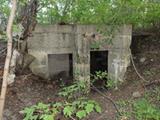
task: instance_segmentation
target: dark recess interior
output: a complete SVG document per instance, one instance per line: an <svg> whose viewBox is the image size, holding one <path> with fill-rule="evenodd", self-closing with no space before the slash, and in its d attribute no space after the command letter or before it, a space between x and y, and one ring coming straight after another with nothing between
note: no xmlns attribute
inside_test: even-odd
<svg viewBox="0 0 160 120"><path fill-rule="evenodd" d="M71 78L72 80L73 78L73 58L72 54L69 54L69 75Z"/></svg>
<svg viewBox="0 0 160 120"><path fill-rule="evenodd" d="M91 51L90 54L90 65L91 79L93 79L92 75L95 75L96 71L101 71L105 72L104 71L108 72L108 51ZM106 81L107 80L98 80L97 82L96 80L94 84L97 86L104 86L104 85Z"/></svg>
<svg viewBox="0 0 160 120"><path fill-rule="evenodd" d="M60 82L62 82L66 84L70 82L71 80L72 82L73 76L73 59L72 54L52 54L48 55L49 73L51 78L51 79L55 80L59 82L61 81L59 80L63 80Z"/></svg>

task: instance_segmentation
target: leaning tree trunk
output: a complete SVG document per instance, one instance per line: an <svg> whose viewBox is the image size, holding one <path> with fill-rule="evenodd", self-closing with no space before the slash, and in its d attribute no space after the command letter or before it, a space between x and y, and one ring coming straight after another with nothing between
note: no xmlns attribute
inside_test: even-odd
<svg viewBox="0 0 160 120"><path fill-rule="evenodd" d="M7 80L8 82L9 67L10 63L12 54L12 27L14 19L17 6L17 0L12 0L12 6L8 22L7 27L7 32L6 30L7 34L8 41L7 48L7 54L5 62L3 77L2 87L1 89L0 104L0 120L4 119L3 118L3 112L5 101L6 94L7 88L7 83L8 85Z"/></svg>
<svg viewBox="0 0 160 120"><path fill-rule="evenodd" d="M32 30L33 32L35 27L37 23L36 17L37 19L37 14L38 10L37 10L39 6L38 1L39 0L30 0L30 2L28 3L20 9L21 10L17 12L19 12L19 16L17 21L23 26L24 30L22 33L21 40L25 41L32 33Z"/></svg>

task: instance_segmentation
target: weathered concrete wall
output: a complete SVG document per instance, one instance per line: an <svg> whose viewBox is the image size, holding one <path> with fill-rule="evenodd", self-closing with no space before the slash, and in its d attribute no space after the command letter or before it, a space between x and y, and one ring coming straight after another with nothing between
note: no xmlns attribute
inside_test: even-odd
<svg viewBox="0 0 160 120"><path fill-rule="evenodd" d="M90 25L38 25L32 37L29 38L27 42L28 46L28 50L29 54L33 55L36 59L31 65L30 67L33 73L34 73L48 79L50 78L50 69L49 67L51 63L51 60L49 64L48 61L48 55L51 54L72 54L73 56L73 71L77 72L77 71L81 74L78 76L82 78L80 79L90 79L90 55L91 47L92 43L98 42L99 43L104 43L100 45L98 50L108 50L108 74L118 81L118 80L122 80L124 79L124 75L128 66L130 62L130 48L132 32L132 27L130 26L125 26L119 27L115 33L114 32L114 36L112 40L112 44L108 44L107 39L104 40L107 42L103 42L105 37L98 33L97 30L96 26ZM56 61L53 60L52 67L54 67L54 65ZM53 68L53 70L57 69L59 68Z"/></svg>

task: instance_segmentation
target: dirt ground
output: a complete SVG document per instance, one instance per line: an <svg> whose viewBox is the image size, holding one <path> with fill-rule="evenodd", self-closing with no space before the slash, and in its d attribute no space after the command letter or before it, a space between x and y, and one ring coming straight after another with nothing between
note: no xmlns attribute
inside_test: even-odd
<svg viewBox="0 0 160 120"><path fill-rule="evenodd" d="M59 101L59 99L56 94L59 90L59 86L54 83L56 82L52 81L46 81L33 75L30 71L26 71L22 74L17 76L14 84L8 87L4 113L4 120L23 120L23 116L18 112L22 110L23 110L24 107L33 105L39 102L48 103L48 102ZM143 75L146 80L151 81L158 80L160 77L160 44L160 39L159 42L155 41L151 41L149 44L148 41L141 42L138 46L134 46L134 42L133 45L132 50L134 51L134 55L133 57L138 71ZM124 83L120 86L118 90L103 90L102 92L115 101L131 99L133 97L132 93L138 91L142 94L142 96L144 91L141 82L140 83L141 80L137 75L131 64L128 68L128 70L126 74L126 79ZM95 113L91 114L92 115L87 118L89 120L116 120L116 116L117 114L115 109L112 103L96 92L92 91L89 97L97 101L101 104L103 110L102 114ZM4 60L5 57L0 57L0 66L3 66ZM0 76L2 76L3 67L1 67L0 70ZM0 46L1 48L3 45Z"/></svg>

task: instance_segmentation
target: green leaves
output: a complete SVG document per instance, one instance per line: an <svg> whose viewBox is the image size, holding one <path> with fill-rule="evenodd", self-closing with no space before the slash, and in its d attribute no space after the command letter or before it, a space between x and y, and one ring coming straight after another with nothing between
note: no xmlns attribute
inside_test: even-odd
<svg viewBox="0 0 160 120"><path fill-rule="evenodd" d="M55 116L58 114L58 110L55 108L51 108L51 105L50 104L38 103L39 104L29 107L25 108L22 112L25 116L23 120L39 120L37 119L46 120L54 120Z"/></svg>
<svg viewBox="0 0 160 120"><path fill-rule="evenodd" d="M136 119L137 120L160 120L160 110L153 105L149 103L146 99L140 99L142 100L138 100L138 101L134 103L133 108L134 106L134 112Z"/></svg>
<svg viewBox="0 0 160 120"><path fill-rule="evenodd" d="M76 113L76 118L77 116L80 120L81 119L87 116L87 114L85 110L81 110Z"/></svg>
<svg viewBox="0 0 160 120"><path fill-rule="evenodd" d="M66 87L65 86L59 94L60 95L66 97L71 98L73 99L69 99L62 102L59 102L47 104L41 103L41 102L36 105L29 107L24 109L23 112L25 115L25 116L24 120L39 120L37 119L44 120L55 120L56 116L60 113L64 113L62 114L67 118L73 118L73 116L75 116L79 119L81 119L87 117L92 112L96 112L101 113L101 108L97 102L93 100L90 100L85 97L79 97L81 96L75 97L73 97L75 92L77 94L80 90L83 94L83 91L85 91L85 82L76 82L76 83L70 86Z"/></svg>
<svg viewBox="0 0 160 120"><path fill-rule="evenodd" d="M47 120L54 120L53 115L42 115L40 118L40 119Z"/></svg>
<svg viewBox="0 0 160 120"><path fill-rule="evenodd" d="M100 106L96 104L95 107L96 112L101 113L102 111L101 107Z"/></svg>
<svg viewBox="0 0 160 120"><path fill-rule="evenodd" d="M28 107L26 108L21 112L25 114L25 118L22 120L31 120L29 119L34 117L33 112L34 114L35 108L34 107L30 107L29 109Z"/></svg>
<svg viewBox="0 0 160 120"><path fill-rule="evenodd" d="M74 112L74 108L71 106L66 106L63 111L64 115L67 117L71 117L71 116Z"/></svg>
<svg viewBox="0 0 160 120"><path fill-rule="evenodd" d="M38 10L37 19L39 23L50 24L61 23L61 22L65 23L76 24L103 24L116 25L131 24L137 27L148 26L153 25L153 23L158 23L160 18L160 2L156 2L153 0L39 0L39 6ZM9 1L5 0L1 0L0 3L0 9L1 13L3 13L5 17L8 17L10 8ZM28 2L28 0L20 0L18 4L19 8Z"/></svg>
<svg viewBox="0 0 160 120"><path fill-rule="evenodd" d="M58 93L59 96L66 97L68 99L76 98L81 97L81 93L82 94L84 95L87 91L86 90L86 82L82 81L78 81L76 82L72 85L65 87Z"/></svg>
<svg viewBox="0 0 160 120"><path fill-rule="evenodd" d="M94 104L88 103L85 107L85 109L87 113L88 114L93 111L94 111Z"/></svg>
<svg viewBox="0 0 160 120"><path fill-rule="evenodd" d="M60 93L58 94L60 95L69 98L68 101L59 102L47 104L41 103L41 102L36 105L24 109L23 112L25 115L25 116L24 120L39 120L37 119L44 120L54 120L59 113L63 113L63 115L67 118L73 118L73 116L75 116L79 119L85 118L87 116L92 112L96 112L101 113L101 108L97 102L93 100L90 100L85 97L79 97L81 96L75 97L74 98L74 94L76 94L80 92L84 93L86 86L85 82L76 82L76 83L67 87L64 87Z"/></svg>
<svg viewBox="0 0 160 120"><path fill-rule="evenodd" d="M75 101L72 103L68 103L66 104L71 106L68 106L64 107L64 108L63 112L66 117L70 117L76 115L76 118L77 116L80 120L81 119L85 117L90 114L90 113L95 111L99 113L101 113L101 108L98 103L93 100L82 99L78 99L80 100Z"/></svg>
<svg viewBox="0 0 160 120"><path fill-rule="evenodd" d="M97 102L93 100L89 100L86 98L80 98L77 100L72 101L74 102L58 102L53 104L49 104L39 103L36 105L29 107L25 108L22 112L25 116L23 120L55 120L56 116L60 113L64 113L62 114L67 118L73 118L73 116L75 116L79 119L82 119L88 116L92 112L96 112L101 113L101 108Z"/></svg>
<svg viewBox="0 0 160 120"><path fill-rule="evenodd" d="M48 108L50 105L42 103L38 103L38 106L37 104L36 109L48 109Z"/></svg>
<svg viewBox="0 0 160 120"><path fill-rule="evenodd" d="M41 23L48 23L52 24L60 22L76 24L103 24L116 25L131 24L138 27L139 26L151 25L151 23L156 22L158 22L160 18L160 3L158 2L147 0L53 0L55 1L51 0L44 1L46 0L40 0L40 5L41 9L38 14L38 21Z"/></svg>

